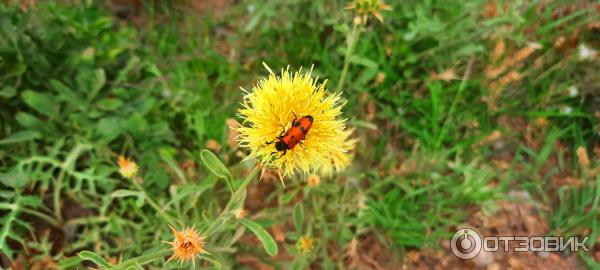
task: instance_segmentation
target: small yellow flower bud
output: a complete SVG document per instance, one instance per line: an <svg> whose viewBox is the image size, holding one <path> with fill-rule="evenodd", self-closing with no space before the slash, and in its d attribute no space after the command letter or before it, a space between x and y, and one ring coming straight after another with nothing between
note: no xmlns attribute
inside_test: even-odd
<svg viewBox="0 0 600 270"><path fill-rule="evenodd" d="M119 166L119 173L124 177L130 179L128 178L133 178L137 173L139 169L138 165L134 162L122 156L119 156L117 161Z"/></svg>
<svg viewBox="0 0 600 270"><path fill-rule="evenodd" d="M241 219L247 216L247 214L248 214L246 210L242 208L239 209L235 211L235 215L236 219Z"/></svg>
<svg viewBox="0 0 600 270"><path fill-rule="evenodd" d="M299 238L296 244L296 247L299 252L304 253L309 253L313 248L313 244L314 240L311 237L307 236L303 236Z"/></svg>
<svg viewBox="0 0 600 270"><path fill-rule="evenodd" d="M308 186L312 188L315 188L319 186L321 181L319 176L316 175L312 175L308 178L307 183L308 181Z"/></svg>

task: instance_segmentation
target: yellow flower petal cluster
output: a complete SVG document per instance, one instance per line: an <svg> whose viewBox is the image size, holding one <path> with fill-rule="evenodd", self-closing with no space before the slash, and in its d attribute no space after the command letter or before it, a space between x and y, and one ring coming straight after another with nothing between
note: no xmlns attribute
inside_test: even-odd
<svg viewBox="0 0 600 270"><path fill-rule="evenodd" d="M253 86L252 90L246 92L239 114L243 121L242 126L238 128L240 134L238 138L239 146L250 150L249 158L257 158L265 167L277 169L285 176L293 175L297 172L308 174L312 172L329 172L342 169L350 163L351 157L349 150L353 149L354 141L348 139L352 131L347 131L345 125L346 119L342 119L342 108L344 104L340 97L341 93L331 94L325 89L326 81L320 84L311 76L312 70L305 72L301 69L293 74L287 67L278 77L265 63L265 66L270 73L268 77L261 80ZM313 123L303 140L285 153L276 150L274 142L280 134L284 134L290 130L293 120L309 115L313 117Z"/></svg>

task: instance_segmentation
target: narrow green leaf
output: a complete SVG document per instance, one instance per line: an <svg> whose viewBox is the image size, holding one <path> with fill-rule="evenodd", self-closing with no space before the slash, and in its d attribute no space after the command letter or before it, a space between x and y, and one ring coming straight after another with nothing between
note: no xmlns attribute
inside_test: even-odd
<svg viewBox="0 0 600 270"><path fill-rule="evenodd" d="M99 68L94 71L93 77L91 80L90 84L91 89L90 90L92 94L92 97L95 97L99 91L103 88L106 83L106 75L103 69Z"/></svg>
<svg viewBox="0 0 600 270"><path fill-rule="evenodd" d="M51 81L50 79L50 84L55 91L57 92L60 99L71 102L81 102L81 99L76 92L71 89L66 85L60 81L52 79Z"/></svg>
<svg viewBox="0 0 600 270"><path fill-rule="evenodd" d="M211 257L201 254L199 254L198 257L209 262L213 264L213 266L217 269L222 269L222 266L220 262L216 260L211 258Z"/></svg>
<svg viewBox="0 0 600 270"><path fill-rule="evenodd" d="M111 197L115 198L116 197L121 197L136 196L140 193L139 191L123 189L121 189L114 191L111 195Z"/></svg>
<svg viewBox="0 0 600 270"><path fill-rule="evenodd" d="M378 66L377 62L374 61L365 57L358 55L354 55L350 58L350 62L355 64L362 65L369 68L376 69L378 68Z"/></svg>
<svg viewBox="0 0 600 270"><path fill-rule="evenodd" d="M298 190L293 190L286 192L281 196L279 200L280 200L281 204L286 204L290 202L291 200L295 198L298 192Z"/></svg>
<svg viewBox="0 0 600 270"><path fill-rule="evenodd" d="M301 232L304 219L304 212L303 205L299 203L295 205L294 210L294 223L296 231L299 233Z"/></svg>
<svg viewBox="0 0 600 270"><path fill-rule="evenodd" d="M264 12L263 10L260 10L254 14L255 15L251 17L249 21L244 28L243 31L246 33L250 32L254 30L261 20L263 16Z"/></svg>
<svg viewBox="0 0 600 270"><path fill-rule="evenodd" d="M41 137L40 133L36 131L21 131L12 134L8 137L0 140L0 145L3 144L10 144L23 142L33 140Z"/></svg>
<svg viewBox="0 0 600 270"><path fill-rule="evenodd" d="M210 170L210 172L217 176L218 177L228 179L232 179L232 176L230 172L226 167L214 153L209 150L205 149L204 148L201 152L201 158L206 167Z"/></svg>
<svg viewBox="0 0 600 270"><path fill-rule="evenodd" d="M84 260L92 261L94 263L103 268L107 268L111 266L108 262L99 255L96 253L88 251L83 251L78 253L78 256Z"/></svg>
<svg viewBox="0 0 600 270"><path fill-rule="evenodd" d="M244 218L239 220L244 226L254 233L261 242L266 252L271 256L276 256L278 253L278 247L276 243L269 233L260 225L250 220Z"/></svg>
<svg viewBox="0 0 600 270"><path fill-rule="evenodd" d="M100 100L95 104L97 105L99 109L107 111L113 111L119 108L123 105L123 101L119 100L121 99L111 98L104 98Z"/></svg>
<svg viewBox="0 0 600 270"><path fill-rule="evenodd" d="M75 266L80 264L82 260L82 258L75 256L71 257L70 257L60 260L58 263L58 265L60 269L66 269L71 267L75 267Z"/></svg>
<svg viewBox="0 0 600 270"><path fill-rule="evenodd" d="M145 193L143 192L131 190L121 189L114 191L111 195L112 198L127 197L136 197L136 205L141 208L144 204L145 200Z"/></svg>

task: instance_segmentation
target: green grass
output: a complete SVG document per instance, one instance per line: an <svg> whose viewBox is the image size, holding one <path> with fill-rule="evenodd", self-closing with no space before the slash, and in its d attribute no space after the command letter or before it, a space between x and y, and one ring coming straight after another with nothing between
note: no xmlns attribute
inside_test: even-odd
<svg viewBox="0 0 600 270"><path fill-rule="evenodd" d="M66 268L79 269L92 265L115 264L148 269L185 268L173 263L161 266L172 237L167 225L180 229L191 225L208 234L208 255L203 256L202 267L237 269L242 267L238 254L249 254L278 269L305 269L311 265L328 270L348 267L340 258L352 240L373 236L395 255L393 260L401 261L405 250L440 249L455 228L479 210L488 213L513 190L526 190L537 203L547 206L541 213L554 235L591 235L594 241L599 233L598 210L600 175L587 175L574 154L578 146L586 147L591 160L590 170L600 166L594 151L600 140L598 59L581 60L577 52L580 43L599 50L598 30L586 26L600 18L594 8L580 8L556 18L556 13L569 5L569 1L553 1L540 10L540 1L497 3L498 15L484 20L485 1L405 1L393 4L393 11L383 12L383 24L371 17L366 27L353 27L353 12L345 9L345 1L245 1L214 13L197 11L182 3L147 3L137 10L138 18L120 19L101 1L46 1L24 10L13 3L0 3L0 222L0 252L4 261L17 260L27 268L46 257ZM234 118L243 94L239 87L250 89L255 80L267 75L262 62L277 70L290 65L292 70L314 66L314 73L327 81L331 92L343 83L344 112L358 139L354 162L341 174L323 178L317 190L305 186L306 175L287 179L285 187L246 178L255 164L242 161L228 143L227 119ZM534 42L540 46L530 56L507 68L522 75L518 82L503 85L497 93L485 72ZM117 155L131 156L140 166L139 179L127 180L118 175ZM261 207L239 222L229 212L242 206L245 199L262 201ZM277 226L285 231L277 252L291 255L289 259L276 258L271 236ZM307 253L298 252L296 242L304 235L315 239L314 249ZM497 62L491 60L497 41L504 40L507 49ZM576 29L580 29L573 48L555 46L562 35L568 43ZM203 151L210 139L223 146L215 157ZM579 178L584 186L558 185L555 179ZM452 70L455 80L436 80L432 74ZM582 261L591 268L600 267L592 257L581 253ZM256 198L252 190L268 189L264 197ZM507 161L508 168L497 168L496 159ZM500 139L486 141L496 130L502 134ZM576 86L578 94L570 97L568 87ZM535 125L540 117L547 124ZM346 41L354 34L356 43Z"/></svg>

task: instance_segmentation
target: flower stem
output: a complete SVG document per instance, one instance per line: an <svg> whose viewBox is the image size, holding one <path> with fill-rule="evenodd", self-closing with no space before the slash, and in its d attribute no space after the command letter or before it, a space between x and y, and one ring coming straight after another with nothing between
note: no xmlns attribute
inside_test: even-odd
<svg viewBox="0 0 600 270"><path fill-rule="evenodd" d="M45 221L49 224L58 229L62 230L63 228L60 221L51 216L33 209L25 208L21 208L20 210L25 213L35 216Z"/></svg>
<svg viewBox="0 0 600 270"><path fill-rule="evenodd" d="M435 148L438 149L441 145L447 131L449 121L456 108L457 104L466 85L466 82L469 78L472 70L472 66L474 61L474 57L471 57L467 65L467 67L463 77L461 83L452 103L445 120L443 124L440 132L437 137Z"/></svg>
<svg viewBox="0 0 600 270"><path fill-rule="evenodd" d="M202 235L210 235L216 232L219 228L223 228L223 226L231 217L226 215L231 212L233 205L243 199L245 189L249 185L252 180L254 180L260 169L259 166L255 166L253 170L251 171L238 188L232 195L229 201L226 206L216 219L203 231Z"/></svg>
<svg viewBox="0 0 600 270"><path fill-rule="evenodd" d="M64 169L61 168L60 172L55 183L55 186L53 192L53 198L54 214L58 221L58 222L62 223L63 221L60 204L60 200L61 194L62 184L65 173Z"/></svg>
<svg viewBox="0 0 600 270"><path fill-rule="evenodd" d="M156 252L143 255L124 261L108 269L114 270L127 269L132 266L135 265L140 265L140 266L151 262L156 259L164 257L171 254L172 250L168 249L164 249Z"/></svg>
<svg viewBox="0 0 600 270"><path fill-rule="evenodd" d="M155 209L158 214L169 224L176 225L180 225L177 221L165 213L161 208L148 194L143 188L136 180L135 178L132 178L131 181L134 185L139 191L144 193L146 200L151 207Z"/></svg>
<svg viewBox="0 0 600 270"><path fill-rule="evenodd" d="M354 52L355 47L360 35L359 27L357 24L353 24L353 28L351 33L347 38L347 45L342 72L339 79L337 89L336 87L336 92L342 91L346 78L351 58Z"/></svg>

